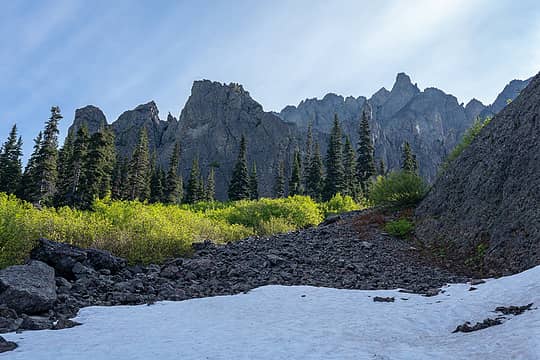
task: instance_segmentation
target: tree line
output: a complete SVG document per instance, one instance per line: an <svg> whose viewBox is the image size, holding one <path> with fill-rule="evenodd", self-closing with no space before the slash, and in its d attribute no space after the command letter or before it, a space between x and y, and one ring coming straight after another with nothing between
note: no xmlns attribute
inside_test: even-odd
<svg viewBox="0 0 540 360"><path fill-rule="evenodd" d="M68 133L63 145L59 147L59 123L62 117L59 107L54 106L44 128L34 140L33 150L23 171L22 166L22 140L14 124L7 139L0 149L0 192L11 194L35 204L50 206L68 206L83 209L89 209L94 199L109 196L113 199L134 200L175 204L215 200L215 169L211 165L203 178L197 157L193 161L185 187L180 171L180 144L176 142L166 169L158 165L155 154L150 153L147 131L142 127L136 146L128 159L116 155L114 132L105 126L91 135L84 125ZM327 201L338 193L350 196L358 200L367 195L372 180L377 174L386 175L386 168L382 159L375 164L373 143L369 123L369 113L364 110L359 123L359 140L356 151L348 136L343 135L337 114L329 137L326 156L323 161L318 141L314 141L312 124L308 128L303 154L297 147L287 170L283 159L277 162L273 193L276 198L295 195L307 195L319 201ZM258 199L259 194L256 162L248 168L247 139L242 135L237 159L227 191L229 200ZM418 172L418 164L409 144L404 142L403 149L402 167L405 171Z"/></svg>

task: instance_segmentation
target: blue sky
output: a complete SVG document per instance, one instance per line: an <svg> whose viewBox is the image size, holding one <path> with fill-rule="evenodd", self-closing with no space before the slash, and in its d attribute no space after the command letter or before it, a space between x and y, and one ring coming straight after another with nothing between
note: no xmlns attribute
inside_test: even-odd
<svg viewBox="0 0 540 360"><path fill-rule="evenodd" d="M361 1L323 1L311 0L235 1L82 1L70 0L48 1L23 0L3 3L0 25L0 141L4 141L12 124L17 122L25 142L25 156L31 151L32 139L42 127L52 105L59 105L63 111L62 136L73 119L74 110L88 104L99 105L111 123L122 112L150 100L156 100L162 119L170 112L177 117L190 93L192 81L203 78L225 82L240 82L266 110L279 110L288 104L296 104L304 98L321 97L328 92L367 97L383 86L390 88L397 72L406 71L421 88L436 86L465 102L475 97L488 104L510 79L530 77L540 70L540 4L536 1L485 0Z"/></svg>

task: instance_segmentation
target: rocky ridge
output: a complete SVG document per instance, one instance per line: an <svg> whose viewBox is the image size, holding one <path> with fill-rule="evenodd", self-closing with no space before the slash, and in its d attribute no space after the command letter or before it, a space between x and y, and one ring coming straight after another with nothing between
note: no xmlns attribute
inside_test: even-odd
<svg viewBox="0 0 540 360"><path fill-rule="evenodd" d="M532 79L526 89L497 115L492 120L463 152L438 178L431 190L416 210L418 238L429 247L445 254L447 258L457 264L493 275L519 272L540 264L540 168L540 74Z"/></svg>

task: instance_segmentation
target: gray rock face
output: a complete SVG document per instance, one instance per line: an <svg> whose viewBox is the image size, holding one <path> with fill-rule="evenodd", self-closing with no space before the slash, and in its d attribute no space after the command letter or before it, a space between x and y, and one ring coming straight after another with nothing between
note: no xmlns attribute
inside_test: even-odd
<svg viewBox="0 0 540 360"><path fill-rule="evenodd" d="M38 261L33 261L26 265L13 266L0 271L0 304L4 304L8 307L20 313L32 314L46 311L51 308L57 297L54 273L54 269L42 262Z"/></svg>
<svg viewBox="0 0 540 360"><path fill-rule="evenodd" d="M430 192L417 209L417 237L429 246L445 249L448 257L470 266L501 273L523 271L540 263L540 77L538 74L516 99L503 109L437 180Z"/></svg>
<svg viewBox="0 0 540 360"><path fill-rule="evenodd" d="M106 118L103 112L98 108L92 105L89 105L82 108L76 110L73 124L71 126L68 131L70 133L75 135L80 127L84 124L88 129L90 134L97 132L101 129L108 126Z"/></svg>
<svg viewBox="0 0 540 360"><path fill-rule="evenodd" d="M485 117L488 116L492 116L496 114L502 110L506 106L508 102L514 100L520 93L524 88L526 88L532 79L531 78L524 80L513 80L508 83L504 88L500 94L498 95L493 104L492 104L486 109L482 112L481 116Z"/></svg>
<svg viewBox="0 0 540 360"><path fill-rule="evenodd" d="M331 93L321 100L313 99L305 100L297 106L288 106L281 111L280 117L286 121L298 124L301 129L310 121L314 121L314 128L324 134L328 135L334 112L338 115L344 126L344 132L349 135L356 145L358 126L363 108L368 105L372 115L371 126L376 158L383 159L390 170L399 168L401 164L402 148L403 141L409 142L419 161L421 175L430 182L434 181L440 164L459 141L466 130L477 116L487 116L502 109L499 98L515 98L526 81L514 81L510 83L492 106L487 107L474 98L465 106L458 103L456 98L435 88L430 88L420 91L416 84L412 83L408 75L399 72L391 91L382 88L367 101L362 97L357 98L354 106L345 107L346 100ZM337 98L342 101L330 101ZM319 122L315 119L325 119Z"/></svg>
<svg viewBox="0 0 540 360"><path fill-rule="evenodd" d="M259 177L259 189L261 196L270 196L278 158L282 158L287 161L294 147L296 127L286 123L274 114L264 111L261 105L251 98L250 94L237 84L223 84L206 80L194 82L190 96L180 116L178 128L174 132L181 145L181 166L183 174L187 176L194 158L198 158L204 177L211 166L215 166L216 180L216 198L223 200L227 198L226 194L232 171L238 155L240 141L242 134L246 136L248 151L248 164L256 163ZM164 149L164 153L171 153L174 142L169 142Z"/></svg>

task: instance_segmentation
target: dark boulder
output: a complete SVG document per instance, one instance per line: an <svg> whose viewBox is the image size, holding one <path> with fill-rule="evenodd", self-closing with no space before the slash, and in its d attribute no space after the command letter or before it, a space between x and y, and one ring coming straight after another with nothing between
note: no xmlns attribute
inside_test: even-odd
<svg viewBox="0 0 540 360"><path fill-rule="evenodd" d="M1 353L14 350L16 347L17 349L17 345L16 343L5 340L4 338L0 336L0 353Z"/></svg>
<svg viewBox="0 0 540 360"><path fill-rule="evenodd" d="M43 262L37 261L31 261L29 264L13 266L0 271L0 303L4 304L8 307L20 313L32 314L39 313L49 310L57 299L54 270Z"/></svg>

